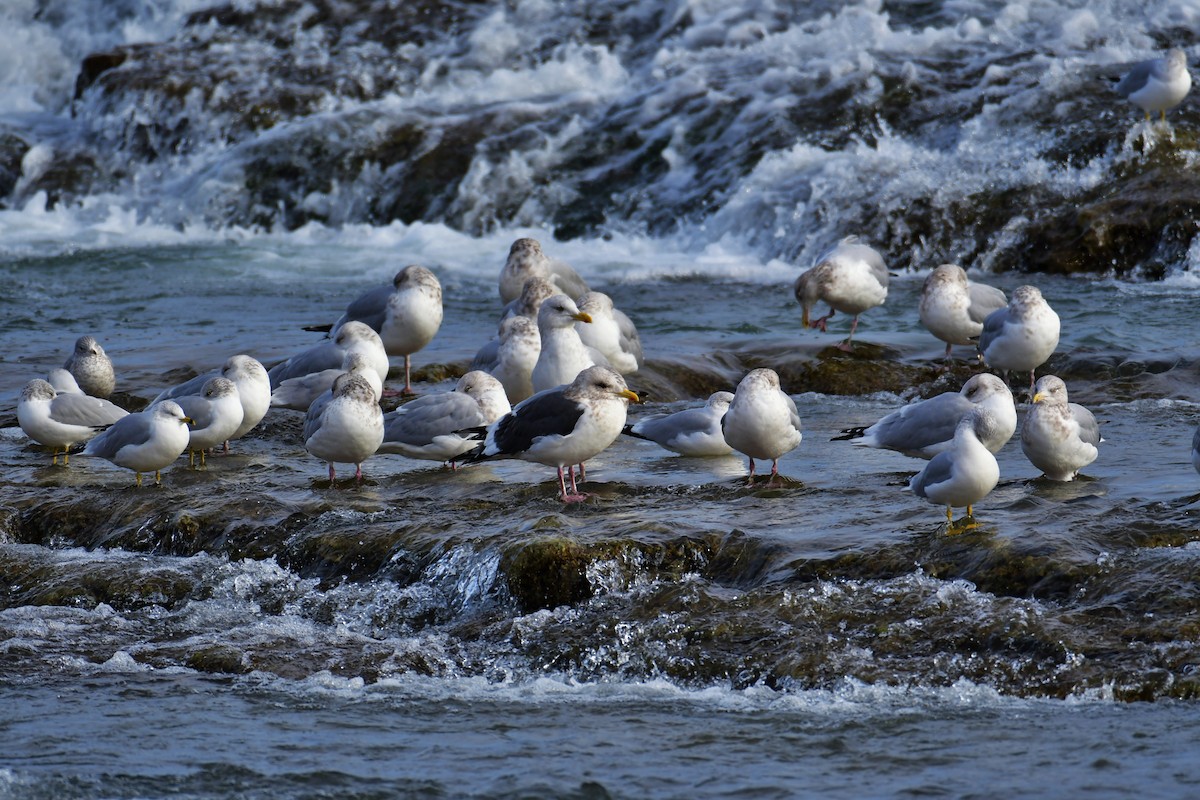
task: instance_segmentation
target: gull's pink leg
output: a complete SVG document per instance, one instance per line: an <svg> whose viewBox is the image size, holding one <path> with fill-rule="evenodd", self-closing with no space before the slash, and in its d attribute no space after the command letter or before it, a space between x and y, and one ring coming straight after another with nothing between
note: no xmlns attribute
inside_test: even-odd
<svg viewBox="0 0 1200 800"><path fill-rule="evenodd" d="M332 484L335 480L335 468L333 462L329 462L329 467L328 471L329 475L329 479Z"/></svg>

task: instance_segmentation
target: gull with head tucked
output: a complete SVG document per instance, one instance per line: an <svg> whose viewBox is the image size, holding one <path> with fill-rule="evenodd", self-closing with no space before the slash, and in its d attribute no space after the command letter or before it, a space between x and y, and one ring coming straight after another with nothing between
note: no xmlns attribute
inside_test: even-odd
<svg viewBox="0 0 1200 800"><path fill-rule="evenodd" d="M366 324L379 334L386 354L404 357L405 384L402 394L412 394L411 379L411 355L428 345L439 329L443 318L443 292L439 281L432 271L420 265L408 265L396 273L391 284L378 287L365 293L348 305L346 311L333 326L330 334L335 337L342 326L351 321L358 321Z"/></svg>
<svg viewBox="0 0 1200 800"><path fill-rule="evenodd" d="M755 472L755 459L772 459L771 481L778 476L778 458L798 447L802 439L801 422L795 403L789 395L782 391L777 373L769 368L754 369L742 379L734 393L734 397L721 421L721 428L725 441L735 450L747 456L749 460L749 483L753 483Z"/></svg>
<svg viewBox="0 0 1200 800"><path fill-rule="evenodd" d="M826 322L838 311L854 315L849 335L839 348L849 352L859 315L869 309L883 304L887 296L889 277L883 258L876 250L860 242L856 236L848 236L820 257L816 265L799 276L794 284L794 295L802 306L802 325L826 331ZM825 301L831 309L825 316L810 321L811 308L819 301Z"/></svg>
<svg viewBox="0 0 1200 800"><path fill-rule="evenodd" d="M85 335L77 339L72 353L65 362L63 368L70 372L83 392L94 397L108 398L115 389L115 373L111 360L103 348L93 336Z"/></svg>
<svg viewBox="0 0 1200 800"><path fill-rule="evenodd" d="M52 464L56 463L58 451L62 449L65 466L69 461L69 449L72 445L90 440L107 427L125 417L129 413L107 400L76 392L59 393L47 380L35 379L24 387L18 400L17 411L18 423L24 433L35 442L52 448Z"/></svg>
<svg viewBox="0 0 1200 800"><path fill-rule="evenodd" d="M999 467L994 454L981 442L991 436L989 429L997 424L994 414L985 407L977 406L958 422L951 446L931 459L924 469L910 480L908 487L916 495L933 504L946 506L947 525L953 526L953 507L965 507L967 519L973 516L973 506L993 490L999 480Z"/></svg>

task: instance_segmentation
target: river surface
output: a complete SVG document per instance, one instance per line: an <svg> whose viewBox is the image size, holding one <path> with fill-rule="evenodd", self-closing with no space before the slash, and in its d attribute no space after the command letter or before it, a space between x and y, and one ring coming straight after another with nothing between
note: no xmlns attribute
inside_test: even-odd
<svg viewBox="0 0 1200 800"><path fill-rule="evenodd" d="M1065 275L1040 272L1050 220L1089 216L1118 180L1151 166L1161 194L1188 195L1198 117L1186 104L1159 127L1113 100L1107 78L1200 25L1194 3L822 4L592 4L413 4L459 17L386 59L373 26L341 24L324 4L257 4L258 18L184 1L16 3L0 28L11 79L0 91L0 131L27 143L7 185L0 142L0 474L0 798L645 797L1183 797L1198 793L1200 661L1200 480L1189 459L1200 410L1195 223L1171 216L1148 251L1113 233L1124 261ZM697 405L756 366L776 368L801 412L804 441L780 461L781 482L747 484L744 458L687 459L626 437L588 463L587 502L563 506L552 468L500 460L458 469L383 454L367 460L360 485L304 452L300 412L280 410L201 471L178 461L155 487L135 488L129 471L79 457L57 466L15 426L15 400L25 383L62 364L78 335L94 334L117 364L119 401L137 407L171 384L246 352L269 366L320 340L303 327L335 320L348 302L412 262L432 268L444 286L446 318L435 340L413 358L418 393L446 391L496 329L498 274L513 239L531 235L614 299L639 326L648 364L628 381L647 400L630 419ZM974 508L978 527L951 535L942 511L904 490L922 462L832 439L920 397L958 388L977 367L964 347L943 372L942 345L918 323L917 294L932 266L953 259L1002 290L1035 284L1062 318L1062 341L1043 371L1058 374L1101 423L1100 457L1073 483L1045 482L1012 440L999 452L1000 484ZM803 330L791 283L823 247L856 233L885 253L894 274L886 305L863 314L851 355L833 349L849 328L840 314L825 333ZM128 63L71 101L81 58L141 42L160 43L165 60L203 44L193 75L221 67L231 94L188 94L184 109L115 86ZM405 119L444 143L475 130L457 174L443 163L420 180L348 154L391 119ZM319 102L272 127L245 126L240 90L273 105L307 79ZM1011 376L1022 418L1028 405L1026 376ZM264 183L263 152L289 165Z"/></svg>

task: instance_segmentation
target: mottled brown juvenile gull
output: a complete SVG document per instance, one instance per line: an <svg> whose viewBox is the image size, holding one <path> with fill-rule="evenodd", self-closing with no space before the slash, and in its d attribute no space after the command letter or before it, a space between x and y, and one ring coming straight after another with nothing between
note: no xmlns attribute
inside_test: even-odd
<svg viewBox="0 0 1200 800"><path fill-rule="evenodd" d="M645 361L639 334L632 320L615 306L610 296L599 291L589 291L576 299L579 310L590 317L592 323L576 329L583 343L602 354L613 368L625 375L636 372Z"/></svg>
<svg viewBox="0 0 1200 800"><path fill-rule="evenodd" d="M628 402L640 402L638 396L628 388L622 376L610 367L593 366L584 370L568 385L538 393L520 403L486 429L483 442L466 456L465 462L501 457L515 458L557 467L562 502L578 502L587 497L578 490L571 467L594 457L608 447L620 434L626 420ZM571 474L571 493L567 492L564 468Z"/></svg>
<svg viewBox="0 0 1200 800"><path fill-rule="evenodd" d="M511 410L511 406L499 381L486 372L475 370L462 376L453 391L422 396L401 406L384 416L384 438L377 452L402 455L408 458L448 462L453 470L460 456L478 446L478 439L465 432L470 428L486 427Z"/></svg>
<svg viewBox="0 0 1200 800"><path fill-rule="evenodd" d="M1059 317L1044 299L1038 288L1028 285L1015 288L1007 307L994 312L985 319L978 346L986 364L992 368L1007 371L1029 371L1031 389L1035 380L1035 370L1049 359L1058 345L1060 329Z"/></svg>
<svg viewBox="0 0 1200 800"><path fill-rule="evenodd" d="M849 440L858 445L895 451L913 457L930 459L951 446L959 421L977 406L987 407L992 413L994 424L990 425L982 442L990 452L996 453L1009 441L1016 429L1017 416L1014 398L1007 385L995 375L984 373L971 377L958 392L945 392L928 399L911 403L885 416L869 427L844 429L833 440Z"/></svg>
<svg viewBox="0 0 1200 800"><path fill-rule="evenodd" d="M1033 403L1022 424L1021 437L1022 451L1033 465L1042 471L1047 479L1058 481L1072 481L1080 470L1098 457L1098 445L1102 440L1097 422L1093 414L1081 405L1069 402L1066 385L1058 376L1046 375L1037 381L1033 398Z"/></svg>
<svg viewBox="0 0 1200 800"><path fill-rule="evenodd" d="M532 385L535 393L570 383L583 369L598 364L607 366L602 356L586 346L575 329L575 322L591 323L590 316L580 311L574 302L566 295L555 295L542 304L538 317L538 328L540 340L540 352L531 374Z"/></svg>
<svg viewBox="0 0 1200 800"><path fill-rule="evenodd" d="M228 358L219 370L212 370L161 392L152 402L200 393L207 382L214 377L224 377L236 385L243 412L242 421L225 442L227 450L229 441L241 438L260 423L270 406L271 394L271 384L267 371L257 359L245 354L238 354Z"/></svg>
<svg viewBox="0 0 1200 800"><path fill-rule="evenodd" d="M777 373L772 369L761 368L750 371L740 382L728 409L721 421L721 429L726 442L735 450L747 456L749 460L749 482L753 482L755 471L755 459L772 459L771 481L778 475L778 459L800 445L802 439L801 421L795 404L791 397L782 391Z"/></svg>
<svg viewBox="0 0 1200 800"><path fill-rule="evenodd" d="M1181 49L1171 48L1164 58L1152 59L1135 64L1116 86L1116 91L1143 110L1148 121L1154 111L1159 112L1161 120L1165 121L1165 112L1182 102L1190 90L1192 81L1188 69L1186 53Z"/></svg>
<svg viewBox="0 0 1200 800"><path fill-rule="evenodd" d="M208 378L199 394L187 394L173 398L192 421L187 448L189 455L189 465L194 463L195 455L199 454L201 468L206 464L206 452L229 440L241 425L244 415L244 411L237 386L233 381L220 376Z"/></svg>
<svg viewBox="0 0 1200 800"><path fill-rule="evenodd" d="M999 481L999 467L994 454L982 444L982 440L990 436L989 429L998 424L989 408L978 406L958 422L951 447L932 458L924 469L911 479L908 488L918 496L933 504L946 506L947 523L953 524L953 507L965 507L968 519L973 513L973 505L985 497Z"/></svg>
<svg viewBox="0 0 1200 800"><path fill-rule="evenodd" d="M553 283L559 292L570 297L576 297L588 291L590 287L572 267L562 261L551 259L545 255L539 242L531 238L523 238L514 241L499 277L499 292L502 303L507 304L519 296L527 280L535 276L545 278Z"/></svg>
<svg viewBox="0 0 1200 800"><path fill-rule="evenodd" d="M141 412L127 415L90 441L81 455L99 457L134 471L136 486L141 486L143 472L155 472L155 485L161 483L160 471L178 458L188 446L189 438L188 426L192 421L174 400L163 400Z"/></svg>
<svg viewBox="0 0 1200 800"><path fill-rule="evenodd" d="M347 352L360 352L368 359L382 381L386 381L389 367L388 356L379 334L367 324L357 321L349 321L342 325L332 338L310 348L271 368L269 375L272 390L288 379L332 369L340 369Z"/></svg>
<svg viewBox="0 0 1200 800"><path fill-rule="evenodd" d="M719 391L711 394L703 407L686 409L673 413L641 421L625 427L622 433L657 443L664 448L685 456L700 457L719 456L731 453L732 449L725 439L721 429L721 420L734 398L734 393Z"/></svg>
<svg viewBox="0 0 1200 800"><path fill-rule="evenodd" d="M367 380L358 375L346 374L337 378L333 386L332 399L318 408L316 404L307 412L302 437L306 450L311 454L327 462L331 484L336 479L335 463L347 463L356 465L355 479L362 481L361 463L376 452L383 439L383 414L373 388Z"/></svg>
<svg viewBox="0 0 1200 800"><path fill-rule="evenodd" d="M923 325L936 337L946 343L945 357L949 360L953 345L974 346L982 331L984 320L993 312L1006 307L1007 299L1003 291L987 285L970 281L962 268L952 264L943 264L934 269L924 282L919 300L919 317Z"/></svg>
<svg viewBox="0 0 1200 800"><path fill-rule="evenodd" d="M849 351L860 313L883 304L887 296L889 277L883 258L876 250L859 242L857 236L849 236L821 256L816 265L799 276L794 285L795 297L802 307L802 325L826 332L826 322L838 311L854 315L849 335L838 348ZM819 301L825 301L830 307L829 313L810 322L810 310Z"/></svg>
<svg viewBox="0 0 1200 800"><path fill-rule="evenodd" d="M376 287L349 304L343 316L334 324L331 335L336 336L340 328L350 321L364 322L379 334L385 351L390 356L404 357L405 379L404 394L412 394L411 381L411 355L428 345L439 329L443 318L442 287L433 272L423 266L409 265L397 272L391 284Z"/></svg>
<svg viewBox="0 0 1200 800"><path fill-rule="evenodd" d="M33 441L52 448L52 464L56 462L58 451L63 450L64 464L69 463L69 447L90 439L129 413L107 400L80 393L58 393L49 382L37 378L25 385L19 397L17 407L17 418L20 428Z"/></svg>
<svg viewBox="0 0 1200 800"><path fill-rule="evenodd" d="M82 391L94 397L108 398L115 389L115 372L111 361L104 349L93 336L85 335L77 339L72 353L65 361L64 368L72 374Z"/></svg>

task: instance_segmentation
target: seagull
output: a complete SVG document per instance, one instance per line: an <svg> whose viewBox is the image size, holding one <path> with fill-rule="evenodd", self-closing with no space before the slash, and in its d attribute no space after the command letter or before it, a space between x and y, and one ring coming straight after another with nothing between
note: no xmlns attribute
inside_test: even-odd
<svg viewBox="0 0 1200 800"><path fill-rule="evenodd" d="M380 286L367 292L348 305L346 311L332 328L331 335L336 337L339 330L351 320L365 323L378 333L387 355L403 356L405 367L405 384L402 394L411 395L411 355L428 345L439 329L443 318L442 287L433 272L423 266L409 265L397 272L391 285Z"/></svg>
<svg viewBox="0 0 1200 800"><path fill-rule="evenodd" d="M860 314L869 309L883 304L887 296L889 274L881 255L871 247L860 243L856 236L849 236L820 257L816 265L799 276L794 285L795 297L802 307L802 322L804 326L826 331L826 324L836 311L854 315L849 336L838 348L849 352ZM820 300L830 305L829 313L810 322L810 310Z"/></svg>
<svg viewBox="0 0 1200 800"><path fill-rule="evenodd" d="M919 306L919 320L935 337L946 343L945 359L949 360L953 345L974 345L982 332L984 319L993 312L1007 306L1007 298L1002 291L991 286L970 281L962 268L952 264L944 264L934 269L924 282L921 292Z"/></svg>
<svg viewBox="0 0 1200 800"><path fill-rule="evenodd" d="M270 406L271 396L271 382L266 370L258 360L246 354L238 354L228 358L220 369L201 374L183 383L165 390L152 400L152 404L163 400L202 393L205 385L211 378L222 377L232 381L236 387L243 412L242 421L224 443L228 452L228 442L241 438L260 423Z"/></svg>
<svg viewBox="0 0 1200 800"><path fill-rule="evenodd" d="M193 464L197 452L200 456L200 466L204 468L207 451L229 440L242 424L244 411L237 386L232 380L219 376L208 378L199 394L178 395L174 400L192 421L187 448L189 455L189 466Z"/></svg>
<svg viewBox="0 0 1200 800"><path fill-rule="evenodd" d="M552 283L543 278L535 277L527 280L520 297L507 305L500 319L499 328L501 332L505 323L514 316L526 317L533 325L536 334L536 319L541 306L546 299L559 293ZM477 351L469 369L491 372L499 362L500 334L486 343ZM540 351L540 338L538 347Z"/></svg>
<svg viewBox="0 0 1200 800"><path fill-rule="evenodd" d="M622 433L654 442L667 449L685 456L700 457L727 455L733 451L721 432L721 420L734 398L734 394L725 390L712 393L703 407L687 409L670 414L640 421L634 424L625 426Z"/></svg>
<svg viewBox="0 0 1200 800"><path fill-rule="evenodd" d="M510 403L517 403L533 395L532 373L541 352L541 337L536 323L525 317L516 316L505 320L500 327L499 345L495 365L486 370L502 383Z"/></svg>
<svg viewBox="0 0 1200 800"><path fill-rule="evenodd" d="M579 310L590 317L592 324L576 329L584 344L600 352L614 369L624 374L636 373L645 361L639 334L631 319L614 306L611 296L597 291L589 291L575 299Z"/></svg>
<svg viewBox="0 0 1200 800"><path fill-rule="evenodd" d="M588 314L581 312L573 301L565 295L556 295L543 302L538 315L538 327L541 345L540 353L531 373L532 386L535 392L571 383L581 371L595 364L607 365L600 354L586 346L575 329L575 322L591 323L591 318Z"/></svg>
<svg viewBox="0 0 1200 800"><path fill-rule="evenodd" d="M46 379L58 394L85 394L78 384L74 376L67 370L63 368L57 368L49 371L48 375Z"/></svg>
<svg viewBox="0 0 1200 800"><path fill-rule="evenodd" d="M363 352L377 373L381 382L386 381L389 367L388 356L379 334L365 323L358 321L348 321L341 325L336 334L332 334L332 339L314 346L271 368L269 372L271 389L277 388L284 380L319 372L328 369L340 368L348 351Z"/></svg>
<svg viewBox="0 0 1200 800"><path fill-rule="evenodd" d="M352 463L356 465L355 480L362 481L361 463L376 451L382 442L384 429L383 414L370 382L360 376L350 374L339 377L334 383L332 400L318 409L316 403L307 413L302 436L306 451L328 463L330 483L335 480L335 463Z"/></svg>
<svg viewBox="0 0 1200 800"><path fill-rule="evenodd" d="M1038 288L1027 285L1015 289L1007 307L993 312L985 319L978 343L978 348L988 366L1000 370L1030 371L1030 389L1034 386L1036 368L1045 362L1053 353L1059 342L1060 318L1046 302Z"/></svg>
<svg viewBox="0 0 1200 800"><path fill-rule="evenodd" d="M934 456L924 468L909 481L908 488L915 494L933 504L945 505L948 525L953 525L953 507L965 507L967 519L973 515L973 505L986 496L999 481L999 467L994 454L981 443L988 430L998 425L991 410L978 405L958 422L950 448Z"/></svg>
<svg viewBox="0 0 1200 800"><path fill-rule="evenodd" d="M377 452L399 454L410 458L448 462L453 470L459 457L478 446L478 440L465 434L468 429L486 427L511 410L511 406L499 381L487 373L479 370L465 373L452 391L421 396L384 415L384 438Z"/></svg>
<svg viewBox="0 0 1200 800"><path fill-rule="evenodd" d="M1081 405L1069 402L1065 383L1058 376L1046 375L1037 381L1032 406L1026 415L1021 429L1021 444L1023 452L1032 464L1043 472L1046 478L1056 481L1072 481L1078 474L1079 470L1093 462L1098 454L1098 444L1102 442L1097 421L1092 413Z"/></svg>
<svg viewBox="0 0 1200 800"><path fill-rule="evenodd" d="M17 417L20 428L33 441L52 448L52 464L56 464L59 448L63 451L65 465L69 463L69 449L72 445L89 440L129 413L107 400L80 393L60 393L47 381L35 378L23 388L18 400Z"/></svg>
<svg viewBox="0 0 1200 800"><path fill-rule="evenodd" d="M1165 112L1182 102L1190 90L1192 81L1187 67L1187 56L1183 50L1172 47L1163 58L1147 60L1134 65L1116 86L1116 91L1142 109L1145 114L1146 122L1150 120L1152 111L1159 111L1161 120L1165 122Z"/></svg>
<svg viewBox="0 0 1200 800"><path fill-rule="evenodd" d="M976 406L987 407L992 413L991 420L994 424L980 435L981 441L990 452L996 453L1010 440L1016 429L1017 416L1014 398L1007 385L998 377L989 373L982 373L969 378L958 392L945 392L928 399L911 403L885 416L869 427L843 429L840 436L833 437L834 441L849 440L858 445L895 451L905 455L928 460L952 446L958 422Z"/></svg>
<svg viewBox="0 0 1200 800"><path fill-rule="evenodd" d="M270 396L270 405L306 412L318 398L324 397L328 400L332 398L332 385L338 376L348 373L353 373L361 376L370 383L378 398L383 396L383 384L377 372L366 355L358 351L346 351L340 368L326 370L283 380Z"/></svg>
<svg viewBox="0 0 1200 800"><path fill-rule="evenodd" d="M544 253L539 242L531 237L515 240L499 277L499 291L501 302L506 304L517 298L527 280L536 276L548 279L557 286L557 291L573 298L590 290L588 284L566 263L548 258Z"/></svg>
<svg viewBox="0 0 1200 800"><path fill-rule="evenodd" d="M640 403L638 396L628 388L623 377L612 368L596 365L583 370L570 384L541 392L516 405L512 410L486 428L483 442L467 454L464 460L471 462L497 457L510 457L557 467L562 502L567 503L582 501L588 496L579 492L571 466L592 458L612 444L620 434L626 420L628 402ZM567 491L564 468L571 473L571 493Z"/></svg>
<svg viewBox="0 0 1200 800"><path fill-rule="evenodd" d="M90 441L81 455L101 457L115 464L135 471L136 486L141 487L143 472L155 472L155 485L161 484L160 470L175 461L187 447L189 442L188 426L192 421L174 400L163 400L138 413L127 415Z"/></svg>
<svg viewBox="0 0 1200 800"><path fill-rule="evenodd" d="M753 370L741 379L728 410L721 420L721 429L725 440L731 447L749 457L749 483L753 483L756 459L772 459L771 481L778 476L777 462L780 457L798 447L802 439L800 418L794 400L781 390L778 375L774 370L763 368Z"/></svg>
<svg viewBox="0 0 1200 800"><path fill-rule="evenodd" d="M86 394L105 399L111 395L115 387L115 372L111 361L101 345L89 334L77 339L72 353L64 363L63 368L69 371Z"/></svg>

